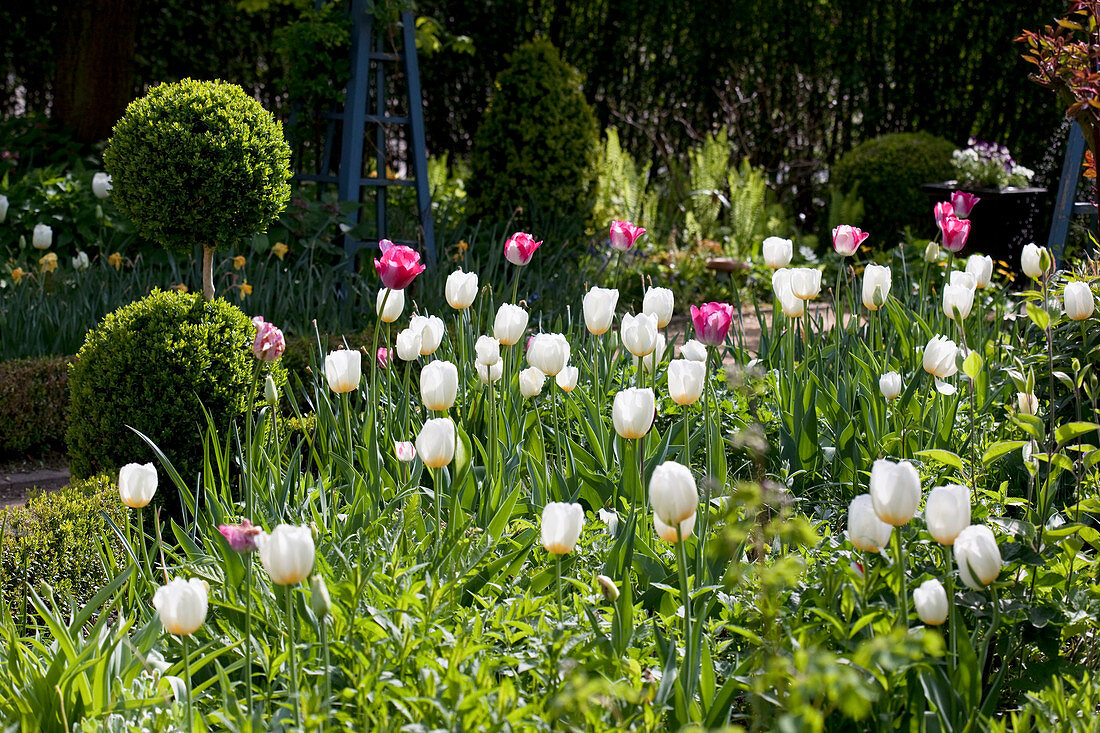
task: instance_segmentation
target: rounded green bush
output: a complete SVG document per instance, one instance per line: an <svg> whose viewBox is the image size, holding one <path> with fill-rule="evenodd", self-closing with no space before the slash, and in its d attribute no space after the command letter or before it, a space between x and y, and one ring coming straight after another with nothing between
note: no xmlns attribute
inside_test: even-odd
<svg viewBox="0 0 1100 733"><path fill-rule="evenodd" d="M207 427L204 407L222 436L234 417L246 412L256 361L251 349L256 331L247 315L224 300L204 301L200 295L154 290L148 297L110 313L88 335L69 372L70 410L67 437L71 473L78 478L116 469L130 462L158 462L155 455L128 425L148 436L168 456L187 483L193 483L203 461L202 443ZM286 370L278 363L261 365L260 379L271 373L280 387L286 384Z"/></svg>
<svg viewBox="0 0 1100 733"><path fill-rule="evenodd" d="M896 244L896 236L908 226L916 233L931 233L934 223L931 204L920 188L921 184L946 180L953 177L952 154L956 146L949 141L924 132L887 134L862 143L843 155L832 168L830 181L846 193L858 182L858 192L864 203L865 214L861 228L871 234L870 243L884 248Z"/></svg>
<svg viewBox="0 0 1100 733"><path fill-rule="evenodd" d="M131 218L141 235L174 250L190 254L196 244L223 249L246 242L255 234L264 230L282 211L290 197L290 150L283 136L282 127L268 111L236 85L218 81L206 82L186 79L177 83L161 84L130 104L117 125L104 153L104 166L113 179L112 201Z"/></svg>
<svg viewBox="0 0 1100 733"><path fill-rule="evenodd" d="M509 57L509 66L498 75L490 102L473 141L468 210L475 219L503 222L509 220L518 206L525 210L517 219L518 226L536 221L555 221L563 218L588 220L594 206L596 162L600 135L594 112L583 95L581 74L562 60L556 48L546 39L538 39L524 44Z"/></svg>

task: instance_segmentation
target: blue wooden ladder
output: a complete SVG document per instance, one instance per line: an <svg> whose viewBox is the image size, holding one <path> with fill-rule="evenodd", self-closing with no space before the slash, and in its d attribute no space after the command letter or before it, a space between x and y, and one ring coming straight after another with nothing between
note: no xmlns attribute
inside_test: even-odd
<svg viewBox="0 0 1100 733"><path fill-rule="evenodd" d="M1076 122L1071 122L1071 127L1067 141L1065 154L1047 246L1057 262L1063 262L1066 241L1071 220L1075 216L1084 215L1095 216L1095 209L1090 202L1076 202L1077 189L1086 147L1084 136L1080 125Z"/></svg>

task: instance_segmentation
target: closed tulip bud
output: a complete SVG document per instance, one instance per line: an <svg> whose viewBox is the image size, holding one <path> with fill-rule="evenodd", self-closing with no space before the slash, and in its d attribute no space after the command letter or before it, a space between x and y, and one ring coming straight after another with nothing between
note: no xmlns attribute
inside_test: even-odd
<svg viewBox="0 0 1100 733"><path fill-rule="evenodd" d="M613 421L616 432L624 439L640 439L648 433L652 426L655 415L655 400L653 391L649 388L629 388L616 393L613 404Z"/></svg>
<svg viewBox="0 0 1100 733"><path fill-rule="evenodd" d="M975 590L981 590L994 582L997 578L1002 567L1002 558L993 532L986 525L971 525L960 532L954 543L954 558L959 570L960 576L966 585Z"/></svg>
<svg viewBox="0 0 1100 733"><path fill-rule="evenodd" d="M869 484L869 491L876 515L884 522L899 527L905 525L914 517L921 498L921 488L919 476L911 463L907 461L894 462L886 459L878 459L873 463Z"/></svg>
<svg viewBox="0 0 1100 733"><path fill-rule="evenodd" d="M775 271L772 276L772 282L773 290L782 310L786 316L793 318L802 317L805 312L805 301L795 296L791 286L791 270L784 268Z"/></svg>
<svg viewBox="0 0 1100 733"><path fill-rule="evenodd" d="M644 294L643 303L643 312L654 316L657 321L658 328L664 328L671 321L674 310L674 296L671 289L657 287L659 288L648 288Z"/></svg>
<svg viewBox="0 0 1100 733"><path fill-rule="evenodd" d="M376 311L381 321L385 323L391 323L396 321L400 317L404 307L404 303L405 299L403 290L391 290L383 288L379 290L376 300Z"/></svg>
<svg viewBox="0 0 1100 733"><path fill-rule="evenodd" d="M674 461L667 461L654 468L649 485L649 500L655 515L665 524L673 527L697 512L699 504L699 496L694 477L686 466Z"/></svg>
<svg viewBox="0 0 1100 733"><path fill-rule="evenodd" d="M619 526L619 515L614 511L604 509L600 509L599 514L600 520L606 524L608 529L608 533L611 537L615 537L617 535Z"/></svg>
<svg viewBox="0 0 1100 733"><path fill-rule="evenodd" d="M952 545L961 531L970 525L971 513L970 493L968 488L960 485L951 484L944 486L936 487L931 490L926 501L925 515L926 525L930 535L941 545Z"/></svg>
<svg viewBox="0 0 1100 733"><path fill-rule="evenodd" d="M762 246L763 250L763 256L765 263L768 267L773 269L784 268L788 266L793 256L793 240L772 236L765 239Z"/></svg>
<svg viewBox="0 0 1100 733"><path fill-rule="evenodd" d="M634 357L633 359L635 370L641 369L644 373L648 374L653 373L662 358L666 348L666 340L663 333L658 332L653 351L648 355L644 357Z"/></svg>
<svg viewBox="0 0 1100 733"><path fill-rule="evenodd" d="M168 633L179 636L189 636L201 627L206 617L208 608L208 589L206 583L196 578L186 580L177 577L167 584L159 587L153 596L153 605L157 612L162 626Z"/></svg>
<svg viewBox="0 0 1100 733"><path fill-rule="evenodd" d="M4 195L0 195L0 224L6 221L9 205L8 198Z"/></svg>
<svg viewBox="0 0 1100 733"><path fill-rule="evenodd" d="M573 550L580 536L584 522L584 515L582 507L578 503L550 502L543 509L541 520L541 538L544 548L549 552L556 555L567 554Z"/></svg>
<svg viewBox="0 0 1100 733"><path fill-rule="evenodd" d="M940 581L935 579L931 579L924 582L913 591L913 598L914 606L918 616L925 625L936 626L943 624L947 619L949 607L946 591Z"/></svg>
<svg viewBox="0 0 1100 733"><path fill-rule="evenodd" d="M972 224L971 220L960 219L953 214L945 216L940 223L940 227L942 236L943 248L951 252L959 252L964 248L969 235Z"/></svg>
<svg viewBox="0 0 1100 733"><path fill-rule="evenodd" d="M425 270L426 266L420 263L420 254L409 247L396 244L387 239L382 239L379 243L379 248L382 254L381 258L373 260L376 270L385 288L397 291L402 291L409 286L416 277Z"/></svg>
<svg viewBox="0 0 1100 733"><path fill-rule="evenodd" d="M155 466L151 463L141 464L131 463L122 467L119 473L118 488L122 502L127 506L134 509L139 509L147 506L155 494L158 483L158 476Z"/></svg>
<svg viewBox="0 0 1100 733"><path fill-rule="evenodd" d="M268 404L273 406L277 404L279 400L279 396L277 387L273 378L270 374L265 377L264 388L264 394L265 400Z"/></svg>
<svg viewBox="0 0 1100 733"><path fill-rule="evenodd" d="M527 311L516 305L504 303L498 309L494 323L494 337L503 345L513 345L519 342L527 326L529 317Z"/></svg>
<svg viewBox="0 0 1100 733"><path fill-rule="evenodd" d="M92 191L96 198L100 199L104 199L108 197L112 188L111 176L103 172L98 172L94 174L92 181Z"/></svg>
<svg viewBox="0 0 1100 733"><path fill-rule="evenodd" d="M533 337L528 344L526 356L529 365L536 367L546 375L556 377L568 363L570 355L570 344L563 334L538 334Z"/></svg>
<svg viewBox="0 0 1100 733"><path fill-rule="evenodd" d="M705 363L707 360L707 350L705 345L698 340L692 339L685 342L680 348L680 357L692 361L696 361Z"/></svg>
<svg viewBox="0 0 1100 733"><path fill-rule="evenodd" d="M821 286L821 271L814 268L795 268L791 270L791 288L794 295L803 300L809 300L817 297L820 292Z"/></svg>
<svg viewBox="0 0 1100 733"><path fill-rule="evenodd" d="M86 252L78 251L77 255L71 258L71 263L74 270L79 271L87 270L90 266L90 260Z"/></svg>
<svg viewBox="0 0 1100 733"><path fill-rule="evenodd" d="M1036 395L1032 393L1017 392L1017 408L1019 414L1028 415L1032 416L1037 415L1038 409L1038 399Z"/></svg>
<svg viewBox="0 0 1100 733"><path fill-rule="evenodd" d="M496 338L489 336L480 336L475 344L476 361L479 365L490 366L497 364L501 361L500 350L500 343Z"/></svg>
<svg viewBox="0 0 1100 733"><path fill-rule="evenodd" d="M900 375L896 372L892 371L881 376L879 380L879 389L884 398L888 400L892 400L900 396L902 389L902 383Z"/></svg>
<svg viewBox="0 0 1100 733"><path fill-rule="evenodd" d="M476 297L478 288L478 273L466 273L459 269L448 275L445 287L445 295L448 303L454 310L462 310L471 306Z"/></svg>
<svg viewBox="0 0 1100 733"><path fill-rule="evenodd" d="M585 326L589 332L595 335L602 335L609 330L613 321L619 295L618 290L593 287L583 297L583 313Z"/></svg>
<svg viewBox="0 0 1100 733"><path fill-rule="evenodd" d="M1023 247L1021 255L1021 269L1027 276L1033 279L1037 279L1041 277L1051 265L1051 260L1049 252L1043 247L1038 247L1033 243L1029 243Z"/></svg>
<svg viewBox="0 0 1100 733"><path fill-rule="evenodd" d="M1064 309L1068 318L1078 321L1088 319L1093 313L1095 309L1095 300L1091 288L1088 283L1080 281L1067 283L1064 289Z"/></svg>
<svg viewBox="0 0 1100 733"><path fill-rule="evenodd" d="M376 353L376 363L379 368L384 369L388 368L390 357L390 350L384 347L379 347Z"/></svg>
<svg viewBox="0 0 1100 733"><path fill-rule="evenodd" d="M398 357L405 361L412 361L418 359L421 353L422 339L421 332L411 327L402 330L397 334L396 343L396 349Z"/></svg>
<svg viewBox="0 0 1100 733"><path fill-rule="evenodd" d="M620 330L620 336L623 346L632 354L637 357L646 356L654 351L658 332L657 319L652 315L644 313L636 315L623 315Z"/></svg>
<svg viewBox="0 0 1100 733"><path fill-rule="evenodd" d="M249 520L245 519L238 525L219 525L218 529L226 540L232 550L239 553L249 553L257 550L260 537L263 533L261 528L252 524Z"/></svg>
<svg viewBox="0 0 1100 733"><path fill-rule="evenodd" d="M503 371L503 361L498 359L495 363L490 366L478 362L476 366L479 379L482 384L488 384L497 382L501 378Z"/></svg>
<svg viewBox="0 0 1100 733"><path fill-rule="evenodd" d="M951 195L951 202L955 216L961 219L967 219L973 208L981 199L975 194L959 191L954 191Z"/></svg>
<svg viewBox="0 0 1100 733"><path fill-rule="evenodd" d="M670 362L667 373L669 396L676 404L684 406L693 404L701 397L705 383L706 373L706 366L703 362L684 359L678 359Z"/></svg>
<svg viewBox="0 0 1100 733"><path fill-rule="evenodd" d="M605 575L597 575L597 582L603 596L608 603L613 604L617 601L620 595L619 589L613 580L609 577Z"/></svg>
<svg viewBox="0 0 1100 733"><path fill-rule="evenodd" d="M880 552L889 542L893 528L890 524L882 521L875 512L870 494L862 494L854 498L849 506L848 517L848 537L851 544L858 550L865 552Z"/></svg>
<svg viewBox="0 0 1100 733"><path fill-rule="evenodd" d="M932 263L938 261L940 254L940 248L937 242L933 241L930 241L925 249L923 257L925 262Z"/></svg>
<svg viewBox="0 0 1100 733"><path fill-rule="evenodd" d="M325 582L322 576L318 575L313 575L310 580L310 602L312 611L318 620L324 620L331 612L331 598Z"/></svg>
<svg viewBox="0 0 1100 733"><path fill-rule="evenodd" d="M870 235L857 228L849 225L840 225L832 230L832 236L834 249L843 256L849 256L854 254L862 243Z"/></svg>
<svg viewBox="0 0 1100 733"><path fill-rule="evenodd" d="M571 393L576 386L579 378L579 368L572 366L566 366L557 374L555 380L560 389L567 393Z"/></svg>
<svg viewBox="0 0 1100 733"><path fill-rule="evenodd" d="M626 251L632 248L640 236L645 233L645 229L630 222L616 220L611 223L609 234L609 242L612 248L619 251Z"/></svg>
<svg viewBox="0 0 1100 733"><path fill-rule="evenodd" d="M416 452L414 444L408 441L404 441L402 442L395 442L395 455L398 460L403 463L408 463L413 461L416 456Z"/></svg>
<svg viewBox="0 0 1100 733"><path fill-rule="evenodd" d="M275 585L293 585L305 580L310 574L313 568L315 556L315 544L313 535L309 526L297 526L286 524L280 524L269 534L261 537L258 542L260 561Z"/></svg>
<svg viewBox="0 0 1100 733"><path fill-rule="evenodd" d="M864 275L862 293L863 305L870 310L876 311L886 303L890 292L892 281L891 268L870 263L865 270Z"/></svg>
<svg viewBox="0 0 1100 733"><path fill-rule="evenodd" d="M987 287L990 283L993 271L993 261L991 257L982 255L974 254L968 258L966 266L966 272L973 276L975 280L976 287L983 289Z"/></svg>
<svg viewBox="0 0 1100 733"><path fill-rule="evenodd" d="M696 338L704 344L712 346L720 346L725 342L733 322L733 306L727 303L715 302L711 302L698 306L691 306L690 313Z"/></svg>
<svg viewBox="0 0 1100 733"><path fill-rule="evenodd" d="M331 353L326 356L324 373L329 387L334 393L346 393L357 389L361 376L361 352L353 350L339 350Z"/></svg>
<svg viewBox="0 0 1100 733"><path fill-rule="evenodd" d="M445 334L445 326L442 319L436 316L423 316L417 315L410 318L410 328L419 332L421 337L420 356L428 356L432 354L438 349Z"/></svg>
<svg viewBox="0 0 1100 733"><path fill-rule="evenodd" d="M457 396L458 384L458 373L456 365L448 361L437 361L430 362L421 372L420 378L421 386L421 395L424 406L429 410L436 411L446 411L452 406Z"/></svg>
<svg viewBox="0 0 1100 733"><path fill-rule="evenodd" d="M545 380L545 373L533 366L523 370L519 374L519 385L521 394L524 398L529 399L538 395L542 390Z"/></svg>
<svg viewBox="0 0 1100 733"><path fill-rule="evenodd" d="M688 517L679 523L679 535L678 537L676 525L669 525L663 522L655 512L653 518L655 532L660 539L666 542L674 544L678 542L681 538L685 540L689 538L692 534L696 521L697 514L693 514Z"/></svg>
<svg viewBox="0 0 1100 733"><path fill-rule="evenodd" d="M507 241L505 245L505 256L508 262L514 265L521 266L525 266L529 263L535 252L542 243L542 241L535 241L530 234L522 232L515 232Z"/></svg>
<svg viewBox="0 0 1100 733"><path fill-rule="evenodd" d="M448 418L435 418L426 420L416 440L416 452L426 467L435 469L449 465L453 459L456 448L456 436L454 423Z"/></svg>
<svg viewBox="0 0 1100 733"><path fill-rule="evenodd" d="M52 228L48 225L42 224L38 224L34 227L32 239L32 244L34 248L42 250L48 249L52 243L53 233Z"/></svg>
<svg viewBox="0 0 1100 733"><path fill-rule="evenodd" d="M282 331L273 324L264 320L261 316L255 316L252 320L253 325L257 330L253 343L253 355L259 360L265 362L273 362L280 358L284 352L286 347L285 339Z"/></svg>
<svg viewBox="0 0 1100 733"><path fill-rule="evenodd" d="M956 319L965 319L971 312L973 305L975 293L974 289L961 285L948 285L944 287L942 305L944 314L949 318Z"/></svg>
<svg viewBox="0 0 1100 733"><path fill-rule="evenodd" d="M958 351L955 342L943 336L935 336L928 342L923 353L922 362L924 370L939 379L950 377L957 372L956 356Z"/></svg>

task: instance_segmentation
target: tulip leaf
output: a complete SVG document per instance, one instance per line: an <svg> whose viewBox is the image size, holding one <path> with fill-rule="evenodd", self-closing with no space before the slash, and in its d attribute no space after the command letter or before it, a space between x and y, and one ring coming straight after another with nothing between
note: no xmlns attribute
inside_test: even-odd
<svg viewBox="0 0 1100 733"><path fill-rule="evenodd" d="M929 450L918 451L915 455L933 460L956 469L961 473L965 473L965 468L962 459L957 455L949 451L940 449L927 449Z"/></svg>
<svg viewBox="0 0 1100 733"><path fill-rule="evenodd" d="M977 351L971 351L965 359L962 366L964 372L971 380L975 380L981 371L983 366L983 362L982 358Z"/></svg>
<svg viewBox="0 0 1100 733"><path fill-rule="evenodd" d="M1085 422L1071 422L1056 429L1055 434L1056 442L1060 445L1088 433L1096 431L1098 427L1095 423Z"/></svg>
<svg viewBox="0 0 1100 733"><path fill-rule="evenodd" d="M988 466L999 458L1020 448L1027 445L1028 441L1001 441L990 446L983 455L981 461L983 466Z"/></svg>

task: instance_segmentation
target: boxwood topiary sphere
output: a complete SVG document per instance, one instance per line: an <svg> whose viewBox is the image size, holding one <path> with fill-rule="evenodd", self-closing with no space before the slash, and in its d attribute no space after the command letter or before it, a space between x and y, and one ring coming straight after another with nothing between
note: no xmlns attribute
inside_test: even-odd
<svg viewBox="0 0 1100 733"><path fill-rule="evenodd" d="M268 226L284 208L290 196L290 150L283 136L281 125L256 101L235 85L218 81L208 82L186 79L177 83L161 84L130 104L116 126L104 154L104 166L113 179L112 201L131 218L140 234L171 249L190 254L196 244L223 249L245 242Z"/></svg>
<svg viewBox="0 0 1100 733"><path fill-rule="evenodd" d="M531 223L533 217L546 222L563 219L588 221L594 205L594 186L599 132L594 112L584 97L580 73L562 60L556 48L548 40L538 39L524 44L509 57L509 66L497 76L493 95L473 141L468 208L473 217L506 222L518 206L525 209L515 222L521 226Z"/></svg>
<svg viewBox="0 0 1100 733"><path fill-rule="evenodd" d="M207 426L202 406L210 413L222 436L233 418L246 411L256 360L251 351L256 331L247 315L224 300L205 301L200 295L154 290L148 297L110 313L88 336L69 371L70 419L67 435L71 474L79 479L133 462L159 464L153 452L127 425L141 431L154 441L191 485L203 462L202 440ZM278 362L263 365L260 380L269 372L281 388L286 382L286 370ZM161 471L161 488L171 486Z"/></svg>
<svg viewBox="0 0 1100 733"><path fill-rule="evenodd" d="M830 181L847 193L858 181L858 192L864 202L865 214L861 228L871 234L873 242L881 248L896 244L896 236L908 226L916 233L931 234L934 227L932 208L928 198L920 189L921 184L953 178L952 154L956 146L949 141L924 132L887 134L862 143L843 155L832 168Z"/></svg>

